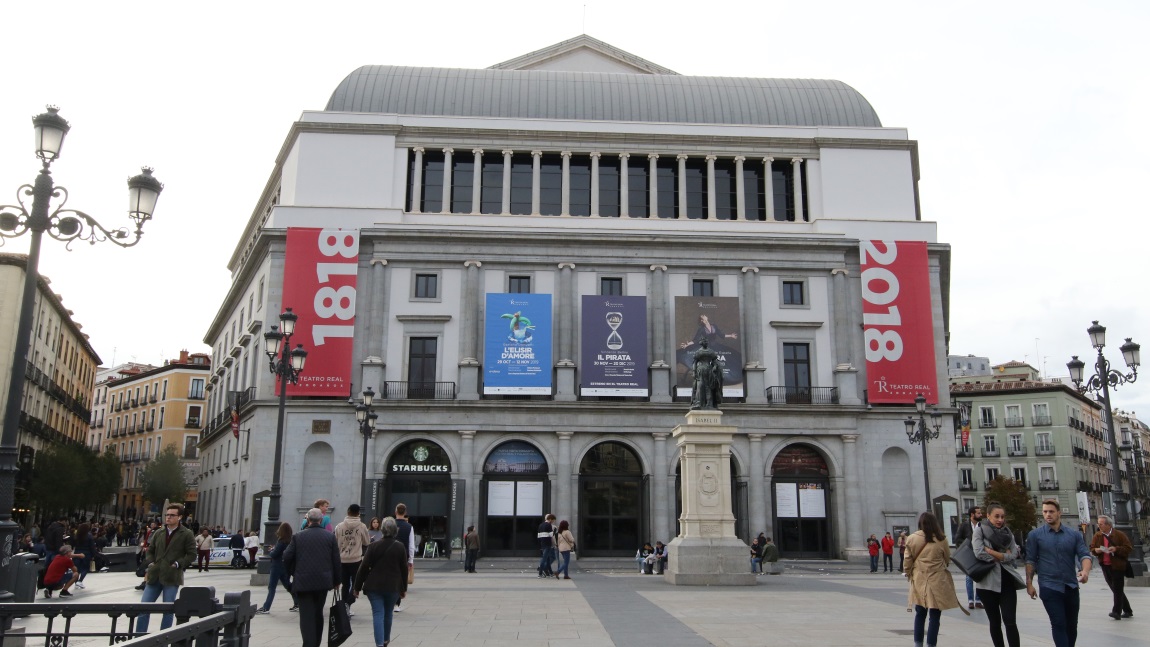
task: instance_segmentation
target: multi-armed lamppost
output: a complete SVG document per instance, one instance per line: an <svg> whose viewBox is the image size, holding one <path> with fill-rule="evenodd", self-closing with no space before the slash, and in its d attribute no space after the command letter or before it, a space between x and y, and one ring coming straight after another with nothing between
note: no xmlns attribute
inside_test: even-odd
<svg viewBox="0 0 1150 647"><path fill-rule="evenodd" d="M279 398L275 450L273 458L273 473L268 511L268 519L265 524L264 545L274 546L276 542L276 532L280 519L280 511L282 454L287 390L289 384L296 384L304 368L307 354L302 344L297 344L296 349L291 349L290 342L298 316L293 313L291 308L287 308L280 316L280 326L271 326L264 336L266 353L269 359L269 367L272 373L279 378Z"/></svg>
<svg viewBox="0 0 1150 647"><path fill-rule="evenodd" d="M378 416L372 408L375 392L369 387L362 392L362 400L358 403L349 397L349 403L355 406L357 423L359 423L359 430L363 438L363 450L361 488L361 506L365 517L368 511L374 513L374 508L369 505L370 494L367 483L368 443L374 432Z"/></svg>
<svg viewBox="0 0 1150 647"><path fill-rule="evenodd" d="M1103 354L1106 338L1106 328L1094 320L1087 331L1092 345L1097 351L1094 374L1084 380L1084 362L1075 355L1067 364L1071 378L1080 393L1100 392L1105 412L1106 422L1111 434L1111 466L1114 473L1113 498L1115 505L1115 525L1131 539L1134 550L1130 562L1135 576L1142 576L1146 571L1140 532L1133 526L1127 505L1130 499L1122 488L1120 477L1119 455L1122 450L1114 423L1109 388L1116 388L1120 385L1135 382L1137 378L1137 369L1140 364L1140 345L1127 338L1120 348L1124 361L1131 372L1127 375L1113 368Z"/></svg>
<svg viewBox="0 0 1150 647"><path fill-rule="evenodd" d="M929 426L926 417L926 398L920 392L914 400L918 418L908 416L905 420L906 433L911 444L921 443L924 474L924 482L927 506L926 511L932 511L932 502L929 483L929 470L927 453L927 443L931 440L939 437L942 424L940 412L933 406L929 415L931 419Z"/></svg>
<svg viewBox="0 0 1150 647"><path fill-rule="evenodd" d="M35 295L39 279L38 266L42 236L46 232L52 238L65 242L68 249L73 241L82 240L93 244L108 241L122 247L131 247L140 241L144 224L151 219L163 185L152 175L152 169L144 168L142 173L128 180L130 202L128 214L135 228L107 229L86 213L65 207L69 192L63 187L54 185L50 170L51 163L59 158L64 138L70 128L68 122L58 115L58 108L48 105L47 112L33 118L35 137L35 152L42 162L42 168L34 183L21 186L17 192L18 205L0 205L0 246L5 238L15 238L31 232L8 392L0 448L0 552L11 546L17 527L11 519L14 500L18 435L22 397L28 363L27 358L30 345ZM11 596L11 567L5 558L0 564L0 601ZM58 202L53 210L52 202L55 198Z"/></svg>

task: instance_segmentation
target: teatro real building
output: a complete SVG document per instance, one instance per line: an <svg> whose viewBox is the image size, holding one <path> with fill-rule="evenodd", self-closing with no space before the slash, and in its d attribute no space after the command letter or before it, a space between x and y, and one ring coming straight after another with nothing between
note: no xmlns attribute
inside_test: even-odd
<svg viewBox="0 0 1150 647"><path fill-rule="evenodd" d="M228 264L233 280L204 339L214 349L206 423L200 442L199 517L205 523L256 530L268 512L279 404L263 336L288 307L299 317L292 341L309 353L299 384L289 386L283 434L282 519L297 521L316 498L331 499L337 519L355 501L382 517L406 502L418 536L445 551L474 523L487 556L536 556L535 528L547 511L570 521L582 556L632 556L639 544L676 537L681 504L678 449L671 433L690 408L690 361L704 340L723 358L723 424L737 427L730 458L737 534L746 541L761 531L775 538L784 557L833 558L863 555L867 535L910 525L926 507L922 448L908 442L904 421L918 392L935 404L946 377L950 252L918 204L918 147L905 128L886 126L863 94L841 81L685 76L585 35L482 70L366 65L347 74L321 111L306 111L288 132L272 173ZM941 437L927 446L931 495L939 512L952 517L957 484L950 402L944 396ZM369 387L375 392L376 433L365 443L349 399Z"/></svg>

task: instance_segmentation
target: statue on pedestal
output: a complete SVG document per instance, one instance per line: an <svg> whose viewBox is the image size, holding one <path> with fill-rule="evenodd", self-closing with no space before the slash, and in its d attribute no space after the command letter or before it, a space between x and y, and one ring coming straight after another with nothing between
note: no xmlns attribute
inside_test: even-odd
<svg viewBox="0 0 1150 647"><path fill-rule="evenodd" d="M709 348L708 340L704 338L700 342L700 348L693 353L693 364L692 368L693 380L691 409L718 409L722 402L723 364L717 352Z"/></svg>

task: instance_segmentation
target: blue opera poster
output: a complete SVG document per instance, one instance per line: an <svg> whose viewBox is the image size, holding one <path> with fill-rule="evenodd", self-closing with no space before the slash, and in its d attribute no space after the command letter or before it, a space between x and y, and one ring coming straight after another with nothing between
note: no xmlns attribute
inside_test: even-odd
<svg viewBox="0 0 1150 647"><path fill-rule="evenodd" d="M552 299L550 294L500 294L486 294L485 323L484 381L483 394L548 395L552 394L552 349L553 341L552 318Z"/></svg>
<svg viewBox="0 0 1150 647"><path fill-rule="evenodd" d="M581 337L581 396L649 396L649 390L646 298L641 296L614 296L586 295L582 298Z"/></svg>

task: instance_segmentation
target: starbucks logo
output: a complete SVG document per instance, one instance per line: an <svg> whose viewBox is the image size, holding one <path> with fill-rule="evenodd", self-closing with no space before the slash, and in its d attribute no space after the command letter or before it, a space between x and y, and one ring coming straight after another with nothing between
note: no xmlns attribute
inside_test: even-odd
<svg viewBox="0 0 1150 647"><path fill-rule="evenodd" d="M419 462L423 462L427 460L429 456L429 451L426 446L418 446L413 449L412 455L414 459Z"/></svg>

